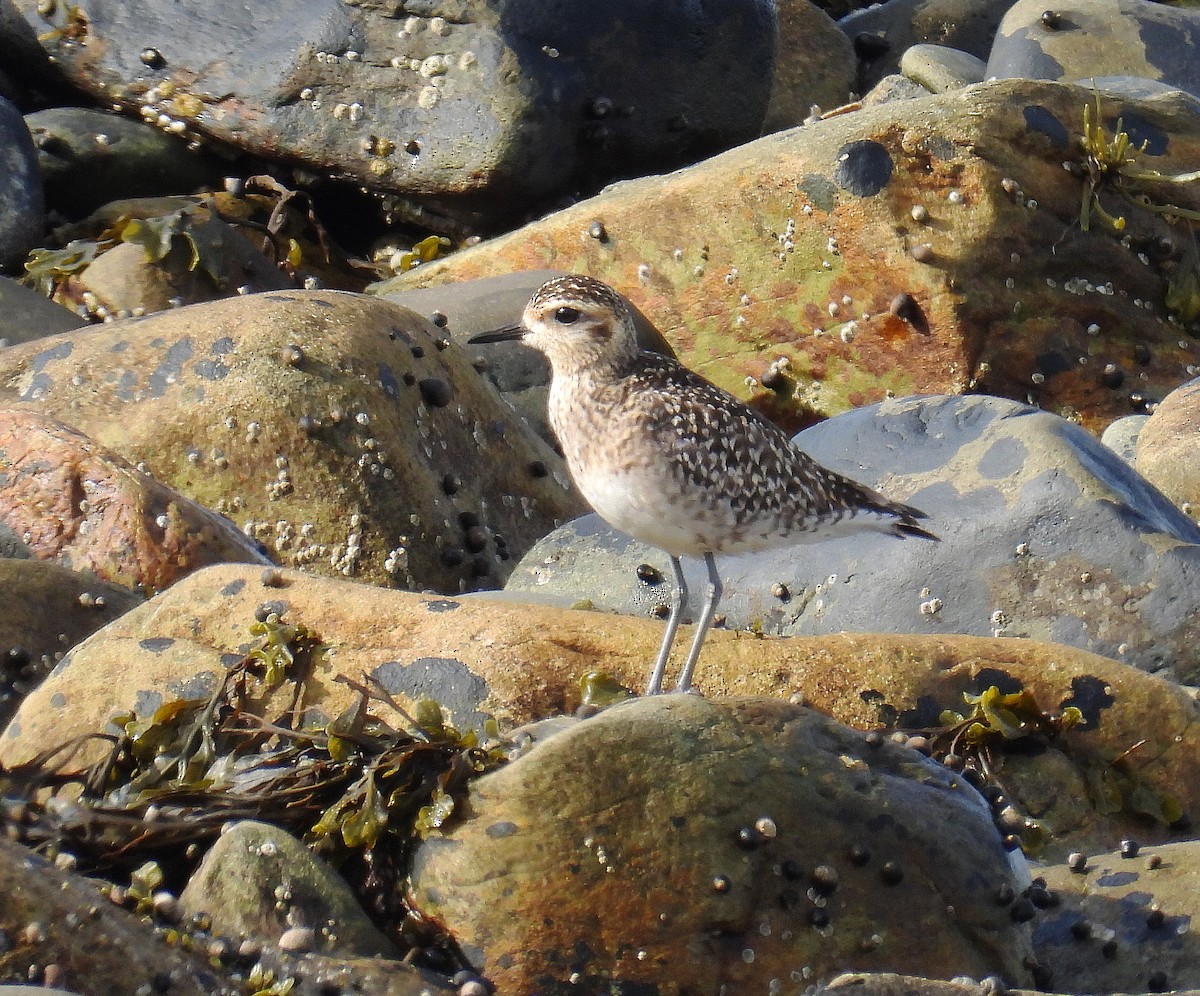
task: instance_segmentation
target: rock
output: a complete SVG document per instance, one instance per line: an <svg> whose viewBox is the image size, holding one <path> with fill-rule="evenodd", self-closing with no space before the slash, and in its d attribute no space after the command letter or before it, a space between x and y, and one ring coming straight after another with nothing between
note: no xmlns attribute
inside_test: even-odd
<svg viewBox="0 0 1200 996"><path fill-rule="evenodd" d="M372 925L345 882L293 836L269 824L246 820L228 826L209 850L179 897L183 910L189 914L208 913L215 933L265 940L278 938L281 949L351 954L363 957L385 956L398 957L395 947ZM308 931L308 943L296 935L284 944L288 931Z"/></svg>
<svg viewBox="0 0 1200 996"><path fill-rule="evenodd" d="M102 896L95 884L82 877L59 870L54 863L0 835L0 891L6 898L0 906L0 933L21 940L9 950L0 953L0 979L37 979L46 965L55 965L64 977L61 981L85 993L131 993L142 987L153 992L155 978L169 978L171 992L187 996L212 996L230 972L213 969L203 951L166 943L138 918L118 908Z"/></svg>
<svg viewBox="0 0 1200 996"><path fill-rule="evenodd" d="M1138 437L1150 416L1142 414L1135 414L1119 418L1106 427L1101 437L1101 442L1115 453L1131 467L1135 467L1135 454Z"/></svg>
<svg viewBox="0 0 1200 996"><path fill-rule="evenodd" d="M1200 988L1200 969L1194 956L1190 930L1200 914L1197 899L1200 882L1200 841L1190 840L1141 850L1136 857L1123 857L1121 851L1088 855L1085 874L1072 873L1064 864L1042 869L1047 884L1062 902L1046 912L1035 926L1034 941L1039 961L1054 970L1054 983L1077 992L1131 992L1194 991Z"/></svg>
<svg viewBox="0 0 1200 996"><path fill-rule="evenodd" d="M0 403L63 419L173 489L230 518L287 564L384 583L457 592L496 583L548 527L582 510L556 455L542 442L528 436L458 349L439 347L441 333L419 316L383 301L346 293L296 291L247 296L168 312L0 351Z"/></svg>
<svg viewBox="0 0 1200 996"><path fill-rule="evenodd" d="M160 259L149 258L145 246L123 241L97 257L55 297L59 300L77 300L99 317L126 317L164 311L170 308L227 298L240 291L246 293L291 289L295 285L234 227L201 212L204 237L203 250L208 262L199 266L183 239L173 240L170 251Z"/></svg>
<svg viewBox="0 0 1200 996"><path fill-rule="evenodd" d="M8 277L0 276L0 346L16 345L58 333L79 328L86 324L85 320L69 309L49 300L44 296Z"/></svg>
<svg viewBox="0 0 1200 996"><path fill-rule="evenodd" d="M1009 8L999 26L988 61L987 76L1087 81L1092 77L1116 75L1140 77L1169 84L1200 98L1200 61L1194 37L1200 29L1200 12L1141 0L1074 0L1054 6L1051 20L1044 17L1045 5L1038 0L1019 0Z"/></svg>
<svg viewBox="0 0 1200 996"><path fill-rule="evenodd" d="M1002 884L1024 889L981 800L964 782L914 752L885 741L876 744L816 713L769 698L711 701L683 695L655 697L614 707L538 745L517 761L472 783L464 821L423 843L414 858L410 889L417 908L446 926L475 966L502 992L523 992L576 979L700 991L765 991L770 980L827 979L847 965L934 975L995 973L1012 981L1025 979L1026 933L995 898Z"/></svg>
<svg viewBox="0 0 1200 996"><path fill-rule="evenodd" d="M351 290L361 289L361 279L347 277L343 260L312 228L307 217L293 202L304 198L260 176L246 181L257 193L153 197L108 202L82 221L56 230L56 236L67 245L61 250L39 251L28 267L30 281L55 300L97 320L137 316L191 304L269 290L293 289L301 284Z"/></svg>
<svg viewBox="0 0 1200 996"><path fill-rule="evenodd" d="M191 193L200 188L218 184L230 165L204 150L191 150L185 142L144 121L134 121L111 112L94 108L54 107L28 114L25 119L36 149L48 207L70 218L81 218L110 201L127 198Z"/></svg>
<svg viewBox="0 0 1200 996"><path fill-rule="evenodd" d="M564 274L558 270L516 271L515 273L417 289L408 289L402 280L383 281L372 288L370 292L427 317L450 338L468 351L476 368L481 370L522 417L552 447L557 445L547 420L547 399L550 375L548 362L540 351L515 341L497 344L470 344L472 336L519 322L526 304L543 282ZM632 304L630 304L641 348L673 356L670 346L647 318Z"/></svg>
<svg viewBox="0 0 1200 996"><path fill-rule="evenodd" d="M210 137L241 149L421 200L467 225L514 216L562 192L641 170L668 168L757 136L767 105L776 40L775 5L764 0L741 0L710 9L680 2L647 6L630 0L598 8L588 0L567 0L549 7L464 0L449 7L394 8L322 0L261 2L250 19L237 4L216 3L195 9L149 0L89 11L83 20L63 6L42 14L36 0L21 0L13 5L66 77L85 92L188 138Z"/></svg>
<svg viewBox="0 0 1200 996"><path fill-rule="evenodd" d="M979 2L959 0L893 0L888 3L868 6L852 11L838 21L839 27L852 39L859 62L858 90L865 93L886 76L897 72L903 54L914 45L931 44L960 50L983 60L987 59L996 31L1010 4L1007 0L983 0Z"/></svg>
<svg viewBox="0 0 1200 996"><path fill-rule="evenodd" d="M0 950L0 979L37 979L52 965L62 981L86 994L170 991L181 996L200 996L244 992L247 967L235 958L214 958L208 951L212 936L192 930L171 932L182 940L169 944L162 931L143 919L113 905L90 879L58 869L53 863L0 835L0 892L6 899L0 906L0 937L19 939L9 950ZM256 960L279 981L292 978L291 996L321 996L331 991L369 992L378 996L413 996L457 993L457 989L440 976L394 960L314 955L295 956L266 946ZM34 996L42 990L21 987L18 996ZM0 986L0 992L17 987Z"/></svg>
<svg viewBox="0 0 1200 996"><path fill-rule="evenodd" d="M1096 431L1118 416L1142 410L1199 371L1193 343L1166 319L1176 306L1187 321L1188 243L1154 212L1099 192L1106 209L1127 219L1121 236L1106 228L1093 208L1089 232L1080 229L1081 197L1091 182L1062 168L1086 159L1076 137L1096 96L1090 88L1024 81L995 81L924 99L892 102L768 137L674 174L630 181L511 233L420 267L405 276L412 287L559 265L563 259L619 289L653 321L687 365L791 429L892 394L980 392L1001 395L1075 417ZM1104 100L1105 133L1111 141L1117 118L1146 123L1134 136L1157 135L1153 167L1167 173L1189 171L1200 158L1200 121L1187 102L1165 96L1142 101ZM1170 200L1183 209L1200 211L1200 184L1171 184ZM585 234L598 222L608 238L600 242Z"/></svg>
<svg viewBox="0 0 1200 996"><path fill-rule="evenodd" d="M850 41L826 12L807 0L784 0L778 4L779 40L770 100L761 131L765 134L801 125L808 116L813 105L828 109L847 104L854 88L854 57Z"/></svg>
<svg viewBox="0 0 1200 996"><path fill-rule="evenodd" d="M876 106L898 100L914 99L931 95L931 91L905 76L897 74L890 74L882 79L863 96L861 103L864 108Z"/></svg>
<svg viewBox="0 0 1200 996"><path fill-rule="evenodd" d="M1079 647L1151 670L1168 669L1184 682L1200 679L1200 529L1084 430L1055 416L999 398L926 397L895 400L840 415L800 434L794 442L819 462L925 511L940 543L865 533L718 561L725 588L719 607L728 627L791 635L840 632L961 633L1031 637ZM551 593L636 615L658 614L672 600L671 573L666 554L617 533L593 515L566 525L533 547L510 577L506 590ZM694 617L705 594L706 575L700 561L684 559ZM661 582L646 583L644 563Z"/></svg>
<svg viewBox="0 0 1200 996"><path fill-rule="evenodd" d="M913 46L906 50L900 60L900 70L907 77L934 93L943 93L981 82L985 77L986 65L982 59L960 50L944 46L923 44Z"/></svg>
<svg viewBox="0 0 1200 996"><path fill-rule="evenodd" d="M186 498L133 467L116 454L63 423L28 410L0 409L0 519L21 538L35 557L57 561L69 569L89 571L99 578L135 590L153 592L167 587L191 571L208 564L234 561L264 565L272 562L228 520Z"/></svg>
<svg viewBox="0 0 1200 996"><path fill-rule="evenodd" d="M19 112L8 100L0 96L0 266L7 267L19 262L42 237L45 223L42 186L38 170L36 154L31 137Z"/></svg>
<svg viewBox="0 0 1200 996"><path fill-rule="evenodd" d="M357 699L336 676L375 680L411 714L423 697L437 700L455 727L480 729L490 713L505 730L575 711L582 704L580 680L598 668L630 687L642 688L662 634L659 622L592 612L418 595L241 565L202 569L71 649L55 672L29 696L0 738L0 763L12 766L79 736L105 729L110 715L131 710L144 719L168 701L211 695L215 680L252 647L251 624L266 611L279 612L286 623L306 625L327 646L305 695L306 719L327 724ZM1033 842L1047 860L1062 859L1071 849L1105 850L1129 835L1151 844L1179 838L1171 802L1192 819L1200 810L1200 781L1191 776L1200 761L1200 725L1192 696L1171 681L1071 647L1020 639L852 634L774 639L717 630L709 635L697 682L708 695L794 696L860 730L938 727L942 710L970 711L963 700L995 686L1006 693L1026 689L1044 711L1079 707L1086 721L1057 739L1033 738L1025 750L998 751L1007 795L1041 828ZM264 715L277 715L291 705L294 688L287 683L258 703ZM407 719L385 712L382 719L407 727Z"/></svg>
<svg viewBox="0 0 1200 996"><path fill-rule="evenodd" d="M1193 519L1200 519L1200 377L1172 391L1157 407L1138 434L1134 467Z"/></svg>
<svg viewBox="0 0 1200 996"><path fill-rule="evenodd" d="M904 976L891 973L865 973L853 972L840 975L815 988L815 996L903 996L991 996L998 988L995 978L982 980L978 983L965 977L951 981ZM1018 989L1004 990L1013 995L1032 996L1031 992Z"/></svg>
<svg viewBox="0 0 1200 996"><path fill-rule="evenodd" d="M141 598L124 588L41 561L0 559L0 590L6 593L0 604L0 725L6 724L22 699L47 675L71 647L142 602Z"/></svg>

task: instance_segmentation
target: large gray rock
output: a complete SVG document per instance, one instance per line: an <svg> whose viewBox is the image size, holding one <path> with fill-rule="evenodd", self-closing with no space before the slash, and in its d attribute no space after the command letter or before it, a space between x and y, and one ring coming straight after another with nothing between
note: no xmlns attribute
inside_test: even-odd
<svg viewBox="0 0 1200 996"><path fill-rule="evenodd" d="M1049 18L1042 0L1021 0L1007 11L996 35L987 68L988 77L1013 77L1087 81L1092 77L1117 76L1141 77L1171 85L1200 97L1200 55L1196 41L1200 28L1200 11L1142 0L1069 0L1054 7Z"/></svg>
<svg viewBox="0 0 1200 996"><path fill-rule="evenodd" d="M767 0L741 0L718 4L567 1L536 3L459 0L442 4L361 4L330 0L263 0L248 9L231 0L183 5L165 0L90 5L85 16L74 6L17 0L12 5L73 85L184 136L209 136L271 158L280 158L399 194L432 200L463 223L523 213L533 202L617 175L680 164L757 136L769 99L776 36L775 5Z"/></svg>
<svg viewBox="0 0 1200 996"><path fill-rule="evenodd" d="M720 607L729 627L754 627L770 633L814 635L842 631L1023 636L1075 646L1153 671L1171 668L1181 680L1196 681L1200 669L1200 529L1118 457L1078 426L1040 410L999 398L934 396L892 400L835 417L798 435L794 443L823 464L924 510L941 543L867 534L719 561L726 588ZM671 583L637 567L646 562L670 579L667 557L612 530L592 515L559 529L529 551L508 582L507 589L552 594L626 612L658 614L671 595ZM700 562L686 562L693 616L698 612L706 577Z"/></svg>
<svg viewBox="0 0 1200 996"><path fill-rule="evenodd" d="M22 259L41 237L44 226L43 194L33 142L20 113L6 100L0 97L0 266L8 266Z"/></svg>

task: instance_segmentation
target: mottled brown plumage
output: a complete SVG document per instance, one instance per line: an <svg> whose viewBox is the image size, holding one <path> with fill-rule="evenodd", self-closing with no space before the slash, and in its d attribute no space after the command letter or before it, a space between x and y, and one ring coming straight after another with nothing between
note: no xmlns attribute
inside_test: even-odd
<svg viewBox="0 0 1200 996"><path fill-rule="evenodd" d="M546 354L553 370L548 414L575 482L597 513L614 527L669 554L676 578L676 599L648 691L657 692L687 593L679 557L704 557L711 586L693 645L681 674L680 689L686 690L721 590L713 555L746 553L861 531L936 538L918 522L925 515L823 467L792 445L781 430L729 394L668 357L639 350L630 308L612 288L588 276L564 276L545 283L524 309L522 326L476 338L479 342L520 337Z"/></svg>

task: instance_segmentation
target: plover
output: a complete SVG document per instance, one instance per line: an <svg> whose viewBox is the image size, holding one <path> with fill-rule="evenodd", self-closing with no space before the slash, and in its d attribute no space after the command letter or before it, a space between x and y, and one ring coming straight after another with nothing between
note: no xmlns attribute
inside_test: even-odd
<svg viewBox="0 0 1200 996"><path fill-rule="evenodd" d="M709 586L690 650L680 673L677 690L687 691L723 588L714 555L733 555L804 543L855 531L938 539L918 522L926 515L827 469L790 444L784 432L737 399L672 359L639 349L630 307L614 289L591 277L571 275L549 280L537 290L524 310L521 323L473 337L472 344L522 339L548 356L552 372L547 414L575 483L596 512L614 528L669 554L676 586L663 641L648 683L647 694L658 694L688 596L680 557L701 557L707 567Z"/></svg>

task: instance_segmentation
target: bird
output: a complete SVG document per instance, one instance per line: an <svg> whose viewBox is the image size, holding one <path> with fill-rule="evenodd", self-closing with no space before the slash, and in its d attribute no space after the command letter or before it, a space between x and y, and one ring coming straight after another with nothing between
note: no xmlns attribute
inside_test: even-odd
<svg viewBox="0 0 1200 996"><path fill-rule="evenodd" d="M739 555L857 532L939 539L920 523L928 516L824 467L795 446L776 424L674 359L639 348L631 307L612 286L587 275L564 275L546 281L531 297L518 322L471 337L472 344L520 340L544 353L552 370L547 413L573 481L595 512L613 528L668 554L676 584L663 640L647 685L647 696L661 693L665 672L688 595L681 557L701 557L707 569L707 590L690 649L680 671L676 691L687 692L723 590L715 555Z"/></svg>

